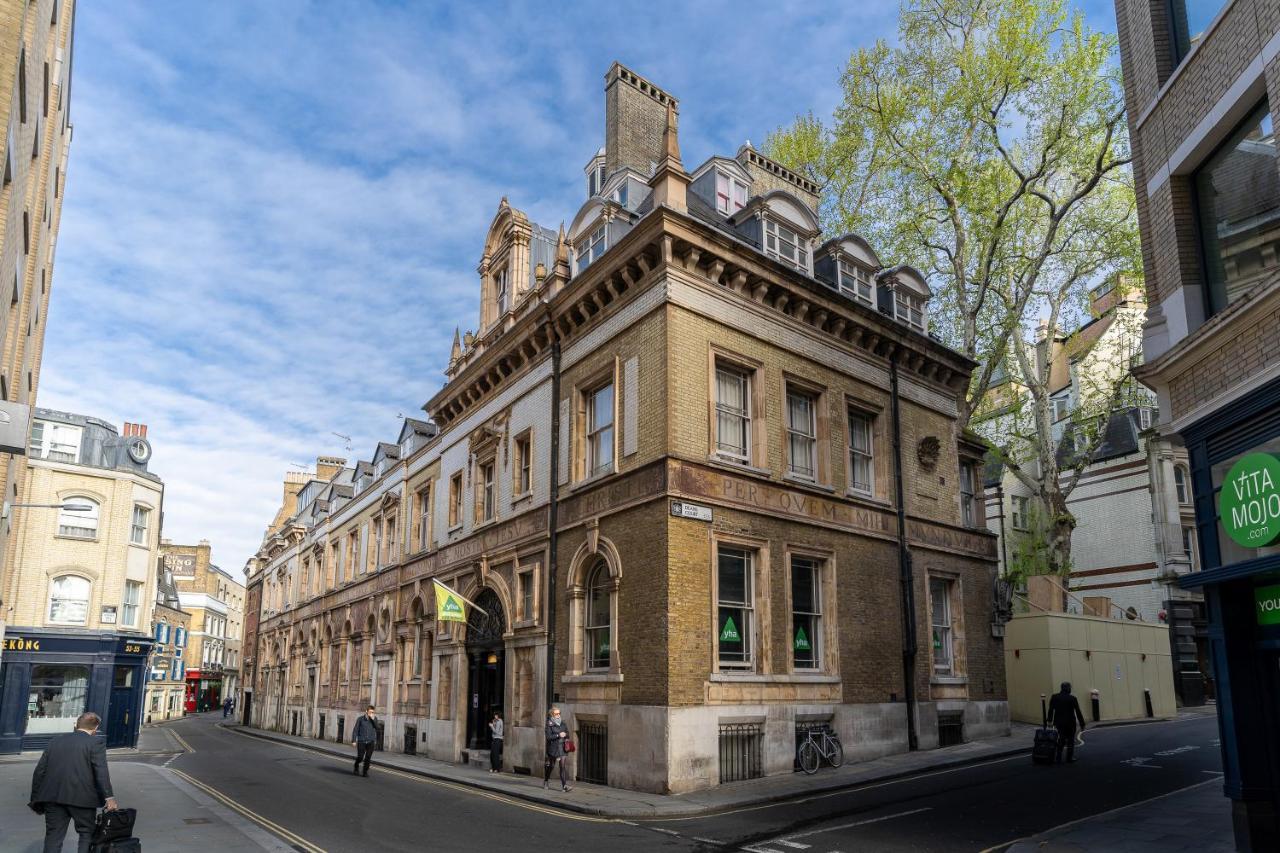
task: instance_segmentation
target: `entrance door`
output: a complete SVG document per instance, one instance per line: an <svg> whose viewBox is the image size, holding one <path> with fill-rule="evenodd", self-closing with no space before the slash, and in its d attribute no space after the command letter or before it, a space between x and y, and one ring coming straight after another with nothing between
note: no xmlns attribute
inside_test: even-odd
<svg viewBox="0 0 1280 853"><path fill-rule="evenodd" d="M134 680L136 667L118 665L114 667L113 684L108 710L108 717L106 735L106 747L115 747L130 746L134 742L133 733L136 728L136 720Z"/></svg>
<svg viewBox="0 0 1280 853"><path fill-rule="evenodd" d="M246 691L243 695L243 699L242 720L244 725L251 725L252 715L252 708L253 692Z"/></svg>
<svg viewBox="0 0 1280 853"><path fill-rule="evenodd" d="M467 696L467 740L469 749L487 749L490 745L490 733L488 723L494 712L502 712L505 720L505 653L503 639L506 627L504 610L496 594L491 589L484 589L475 599L478 608L473 608L468 618L467 639L467 650L469 661L469 678Z"/></svg>

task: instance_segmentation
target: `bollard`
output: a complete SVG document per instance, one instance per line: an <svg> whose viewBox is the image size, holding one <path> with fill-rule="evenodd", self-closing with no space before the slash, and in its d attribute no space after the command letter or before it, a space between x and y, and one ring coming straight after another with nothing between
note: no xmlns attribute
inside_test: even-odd
<svg viewBox="0 0 1280 853"><path fill-rule="evenodd" d="M1154 715L1150 689L1144 689L1146 712L1146 716L1151 719Z"/></svg>
<svg viewBox="0 0 1280 853"><path fill-rule="evenodd" d="M1091 705L1092 721L1096 723L1100 720L1100 694L1097 688L1091 690Z"/></svg>

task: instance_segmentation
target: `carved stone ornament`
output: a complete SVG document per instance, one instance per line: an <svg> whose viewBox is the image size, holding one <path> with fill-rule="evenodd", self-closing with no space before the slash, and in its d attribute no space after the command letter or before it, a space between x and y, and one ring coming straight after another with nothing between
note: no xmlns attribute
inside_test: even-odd
<svg viewBox="0 0 1280 853"><path fill-rule="evenodd" d="M935 467L939 457L940 451L940 444L939 439L933 436L927 436L920 441L917 448L917 456L920 464L926 471L932 471Z"/></svg>

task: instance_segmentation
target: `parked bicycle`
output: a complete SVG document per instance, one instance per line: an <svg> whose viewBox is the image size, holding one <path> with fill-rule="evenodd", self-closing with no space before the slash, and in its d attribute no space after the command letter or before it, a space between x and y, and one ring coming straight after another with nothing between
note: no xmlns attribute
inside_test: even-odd
<svg viewBox="0 0 1280 853"><path fill-rule="evenodd" d="M805 773L811 775L816 773L821 760L825 760L832 768L840 767L844 761L843 749L837 734L827 726L807 729L805 738L798 748L797 755L799 766Z"/></svg>

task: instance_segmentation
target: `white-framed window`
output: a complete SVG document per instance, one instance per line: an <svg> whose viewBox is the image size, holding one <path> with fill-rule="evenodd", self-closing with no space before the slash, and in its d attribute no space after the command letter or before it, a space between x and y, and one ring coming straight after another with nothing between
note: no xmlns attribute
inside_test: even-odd
<svg viewBox="0 0 1280 853"><path fill-rule="evenodd" d="M187 632L186 628L180 626L176 628L174 642L175 647L181 648L185 646Z"/></svg>
<svg viewBox="0 0 1280 853"><path fill-rule="evenodd" d="M431 489L428 485L419 490L417 497L419 517L418 522L418 537L417 544L418 550L426 550L430 545L431 493Z"/></svg>
<svg viewBox="0 0 1280 853"><path fill-rule="evenodd" d="M750 372L735 366L718 362L715 367L716 377L716 452L745 462L749 460L751 436L750 395Z"/></svg>
<svg viewBox="0 0 1280 853"><path fill-rule="evenodd" d="M135 504L133 510L131 528L131 543L141 545L146 545L149 522L150 508Z"/></svg>
<svg viewBox="0 0 1280 853"><path fill-rule="evenodd" d="M36 420L32 422L29 453L32 458L47 459L51 461L74 463L78 462L82 431L81 427L59 423Z"/></svg>
<svg viewBox="0 0 1280 853"><path fill-rule="evenodd" d="M610 578L607 565L601 560L592 571L587 582L585 635L587 668L592 669L607 669L610 665L610 654L612 646L612 630L610 596Z"/></svg>
<svg viewBox="0 0 1280 853"><path fill-rule="evenodd" d="M495 462L491 460L481 465L482 498L481 505L481 521L491 521L494 517L496 500L494 475L495 469Z"/></svg>
<svg viewBox="0 0 1280 853"><path fill-rule="evenodd" d="M1015 495L1011 497L1011 524L1014 530L1020 531L1024 531L1028 529L1029 497Z"/></svg>
<svg viewBox="0 0 1280 853"><path fill-rule="evenodd" d="M872 286L870 273L865 267L839 256L837 260L839 289L851 297L868 305L873 305Z"/></svg>
<svg viewBox="0 0 1280 853"><path fill-rule="evenodd" d="M143 583L134 581L126 581L124 593L122 613L122 624L128 626L135 627L139 625L140 607Z"/></svg>
<svg viewBox="0 0 1280 853"><path fill-rule="evenodd" d="M1191 491L1189 479L1185 467L1181 465L1174 465L1174 478L1177 501L1179 505L1189 505L1192 503L1191 498Z"/></svg>
<svg viewBox="0 0 1280 853"><path fill-rule="evenodd" d="M611 381L587 394L586 428L586 476L590 476L610 470L613 464L614 454L614 387Z"/></svg>
<svg viewBox="0 0 1280 853"><path fill-rule="evenodd" d="M951 595L952 581L943 578L931 577L929 583L932 634L931 641L934 673L940 675L951 675L954 671L953 648L953 632L951 606Z"/></svg>
<svg viewBox="0 0 1280 853"><path fill-rule="evenodd" d="M962 519L963 525L967 527L977 526L979 517L977 501L977 494L980 478L978 466L972 463L962 462L960 466L960 488Z"/></svg>
<svg viewBox="0 0 1280 853"><path fill-rule="evenodd" d="M803 238L793 230L771 219L764 219L765 251L767 255L803 270L807 269L807 250Z"/></svg>
<svg viewBox="0 0 1280 853"><path fill-rule="evenodd" d="M791 599L792 615L791 638L793 665L795 669L820 669L822 665L822 635L821 562L815 558L792 555L791 560Z"/></svg>
<svg viewBox="0 0 1280 853"><path fill-rule="evenodd" d="M1070 412L1070 401L1069 397L1053 398L1051 402L1052 408L1052 416L1055 423L1066 418Z"/></svg>
<svg viewBox="0 0 1280 853"><path fill-rule="evenodd" d="M91 585L89 581L81 577L72 575L64 575L53 579L50 587L49 622L67 625L87 625L87 618Z"/></svg>
<svg viewBox="0 0 1280 853"><path fill-rule="evenodd" d="M1199 570L1199 561L1195 527L1189 526L1184 526L1181 528L1183 549L1189 560L1193 570Z"/></svg>
<svg viewBox="0 0 1280 853"><path fill-rule="evenodd" d="M719 213L726 215L731 215L745 206L747 197L747 188L744 183L722 172L716 171L716 208Z"/></svg>
<svg viewBox="0 0 1280 853"><path fill-rule="evenodd" d="M501 319L507 312L509 308L509 276L508 269L504 267L494 275L497 313L497 319Z"/></svg>
<svg viewBox="0 0 1280 853"><path fill-rule="evenodd" d="M93 539L97 537L100 507L97 501L83 496L72 496L63 500L63 508L59 509L58 520L58 535L88 539ZM86 508L79 511L72 511L68 506Z"/></svg>
<svg viewBox="0 0 1280 853"><path fill-rule="evenodd" d="M860 410L850 409L848 413L849 431L849 462L850 490L871 496L874 486L873 429L873 416Z"/></svg>
<svg viewBox="0 0 1280 853"><path fill-rule="evenodd" d="M585 239L579 245L576 252L578 270L581 271L603 255L607 248L606 236L607 232L606 225L602 224L597 228Z"/></svg>
<svg viewBox="0 0 1280 853"><path fill-rule="evenodd" d="M516 462L515 489L515 494L524 495L531 491L532 481L531 433L527 432L515 439Z"/></svg>
<svg viewBox="0 0 1280 853"><path fill-rule="evenodd" d="M534 572L530 570L518 574L518 585L520 600L520 619L527 621L532 620L534 615Z"/></svg>
<svg viewBox="0 0 1280 853"><path fill-rule="evenodd" d="M717 548L717 618L716 623L717 659L721 668L748 668L753 665L754 593L753 563L754 553L744 548L722 545Z"/></svg>
<svg viewBox="0 0 1280 853"><path fill-rule="evenodd" d="M923 333L924 327L923 299L909 292L905 288L897 287L894 292L895 319Z"/></svg>
<svg viewBox="0 0 1280 853"><path fill-rule="evenodd" d="M816 479L816 398L813 394L788 387L786 394L787 464L789 474L807 479Z"/></svg>

